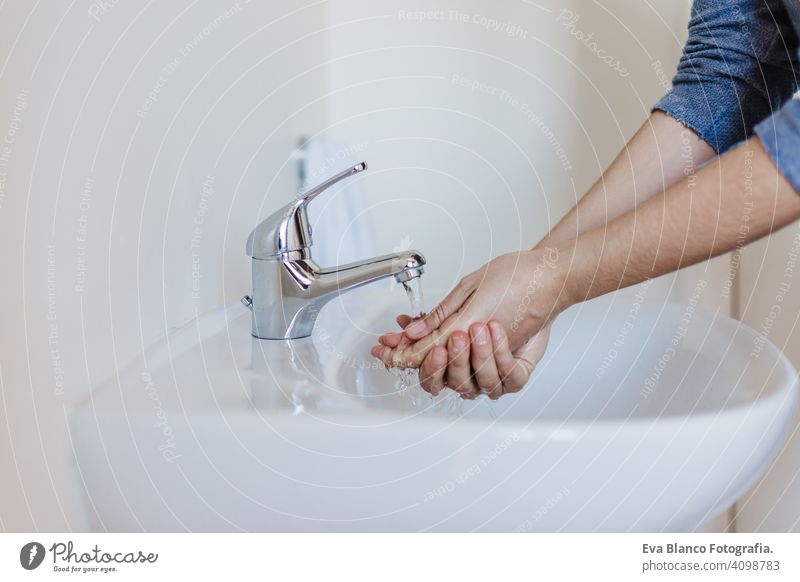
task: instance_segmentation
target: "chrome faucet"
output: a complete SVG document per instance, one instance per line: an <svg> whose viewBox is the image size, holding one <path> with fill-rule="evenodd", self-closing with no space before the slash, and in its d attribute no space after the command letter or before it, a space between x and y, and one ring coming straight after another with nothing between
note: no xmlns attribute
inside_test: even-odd
<svg viewBox="0 0 800 582"><path fill-rule="evenodd" d="M311 258L312 237L306 208L310 202L328 188L344 179L367 169L367 162L361 162L310 190L260 223L250 234L247 243L247 254L252 257L252 295L247 295L241 300L252 312L252 336L263 339L297 339L310 336L318 314L324 305L339 294L369 283L392 276L400 283L406 282L423 274L426 261L420 253L413 251L392 254L331 268L321 268Z"/></svg>

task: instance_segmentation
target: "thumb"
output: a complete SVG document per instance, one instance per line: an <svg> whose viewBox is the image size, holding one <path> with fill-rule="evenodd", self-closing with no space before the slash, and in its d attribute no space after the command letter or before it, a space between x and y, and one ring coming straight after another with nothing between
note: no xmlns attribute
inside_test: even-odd
<svg viewBox="0 0 800 582"><path fill-rule="evenodd" d="M412 340L418 340L430 334L441 326L447 319L458 311L470 297L474 291L474 285L465 278L460 281L458 285L431 311L423 317L411 323L405 328L404 332L407 337Z"/></svg>

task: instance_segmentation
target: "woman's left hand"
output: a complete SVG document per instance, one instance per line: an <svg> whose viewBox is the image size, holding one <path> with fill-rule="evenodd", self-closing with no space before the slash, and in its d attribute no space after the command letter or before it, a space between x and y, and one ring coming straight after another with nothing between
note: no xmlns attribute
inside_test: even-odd
<svg viewBox="0 0 800 582"><path fill-rule="evenodd" d="M490 399L495 400L506 394L519 392L526 384L545 352L549 339L550 325L543 329L519 349L512 353L505 330L500 322L492 321L487 324L477 323L470 326L469 334L459 331L453 333L445 346L436 346L426 356L420 368L420 386L436 397L444 388L451 388L467 400L486 393ZM404 329L414 320L408 315L401 315L397 319L399 325Z"/></svg>

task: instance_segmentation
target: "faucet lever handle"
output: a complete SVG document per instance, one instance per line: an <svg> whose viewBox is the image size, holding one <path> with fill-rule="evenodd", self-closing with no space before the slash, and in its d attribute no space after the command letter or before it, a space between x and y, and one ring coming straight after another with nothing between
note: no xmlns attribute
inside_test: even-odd
<svg viewBox="0 0 800 582"><path fill-rule="evenodd" d="M257 225L248 238L246 250L248 256L258 259L268 259L277 257L285 253L296 251L304 251L311 247L311 232L306 209L309 203L320 194L343 179L368 169L367 162L363 161L332 177L301 195L289 204L285 206Z"/></svg>
<svg viewBox="0 0 800 582"><path fill-rule="evenodd" d="M337 174L320 184L304 193L299 197L299 201L305 206L324 191L344 179L368 169L367 161L363 161Z"/></svg>

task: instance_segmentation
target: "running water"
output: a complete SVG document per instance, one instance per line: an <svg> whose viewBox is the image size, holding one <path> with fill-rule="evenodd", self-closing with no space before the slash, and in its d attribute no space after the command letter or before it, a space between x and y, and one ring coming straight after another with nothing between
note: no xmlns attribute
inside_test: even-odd
<svg viewBox="0 0 800 582"><path fill-rule="evenodd" d="M421 281L421 276L417 276L408 281L404 281L402 284L410 303L412 317L417 318L425 315L424 296Z"/></svg>
<svg viewBox="0 0 800 582"><path fill-rule="evenodd" d="M435 397L422 389L418 381L418 370L411 368L405 369L396 369L392 371L397 378L396 386L399 393L408 399L413 409L421 413L448 416L459 416L462 412L463 400L457 393L449 389L442 390L439 395ZM417 277L402 283L409 300L412 316L417 318L425 315L424 295L422 290L421 277Z"/></svg>

